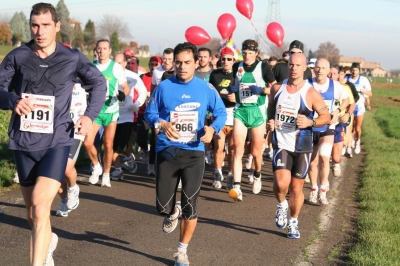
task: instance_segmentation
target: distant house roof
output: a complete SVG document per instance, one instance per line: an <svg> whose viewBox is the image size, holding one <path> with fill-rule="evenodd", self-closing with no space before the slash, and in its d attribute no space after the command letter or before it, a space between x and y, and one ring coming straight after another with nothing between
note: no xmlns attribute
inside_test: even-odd
<svg viewBox="0 0 400 266"><path fill-rule="evenodd" d="M364 62L364 58L360 57L352 57L340 56L339 61L340 63L345 62L356 63L360 63Z"/></svg>
<svg viewBox="0 0 400 266"><path fill-rule="evenodd" d="M361 68L367 69L371 69L380 68L380 64L376 62L364 62L361 64Z"/></svg>

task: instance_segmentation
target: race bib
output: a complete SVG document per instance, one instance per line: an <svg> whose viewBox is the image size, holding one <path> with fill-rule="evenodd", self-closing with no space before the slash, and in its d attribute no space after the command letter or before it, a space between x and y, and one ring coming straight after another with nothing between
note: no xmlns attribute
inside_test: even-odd
<svg viewBox="0 0 400 266"><path fill-rule="evenodd" d="M226 108L227 119L225 125L228 126L233 126L234 120L234 107L229 107L231 108Z"/></svg>
<svg viewBox="0 0 400 266"><path fill-rule="evenodd" d="M174 140L178 142L187 143L197 141L198 123L198 112L196 111L189 111L181 112L174 111L170 112L170 121L175 123L175 129L179 132L180 136L179 140Z"/></svg>
<svg viewBox="0 0 400 266"><path fill-rule="evenodd" d="M33 111L26 115L22 115L21 118L20 130L23 131L37 133L53 133L54 125L54 109L55 97L53 96L38 95L32 94L22 93L22 98L32 101L35 108Z"/></svg>
<svg viewBox="0 0 400 266"><path fill-rule="evenodd" d="M249 86L254 85L256 85L256 83L241 83L240 86L239 90L239 94L240 102L243 103L257 103L258 97L258 95L253 95L249 87Z"/></svg>
<svg viewBox="0 0 400 266"><path fill-rule="evenodd" d="M276 128L286 133L293 132L296 130L296 121L298 114L297 110L295 108L284 105L279 105L277 109L275 123Z"/></svg>
<svg viewBox="0 0 400 266"><path fill-rule="evenodd" d="M86 111L87 103L86 90L82 89L80 85L76 84L73 89L71 102L70 113L71 118L75 124L80 117L84 115L85 111ZM75 134L74 137L75 139L84 140L85 136ZM75 133L79 132L78 131L78 127L76 130L75 128Z"/></svg>

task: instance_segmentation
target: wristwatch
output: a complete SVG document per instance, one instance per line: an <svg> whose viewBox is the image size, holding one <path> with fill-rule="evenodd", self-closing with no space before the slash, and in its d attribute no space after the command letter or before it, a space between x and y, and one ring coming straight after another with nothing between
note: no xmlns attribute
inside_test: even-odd
<svg viewBox="0 0 400 266"><path fill-rule="evenodd" d="M312 120L312 127L315 127L316 125L316 120L314 117Z"/></svg>
<svg viewBox="0 0 400 266"><path fill-rule="evenodd" d="M154 123L154 128L160 131L162 131L161 123L161 119L159 122Z"/></svg>

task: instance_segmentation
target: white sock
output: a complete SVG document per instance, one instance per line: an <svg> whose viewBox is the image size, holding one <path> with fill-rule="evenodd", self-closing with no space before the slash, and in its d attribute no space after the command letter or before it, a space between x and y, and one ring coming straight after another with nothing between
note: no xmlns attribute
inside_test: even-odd
<svg viewBox="0 0 400 266"><path fill-rule="evenodd" d="M100 169L101 168L100 161L98 164L94 165L94 167L92 168L96 169Z"/></svg>
<svg viewBox="0 0 400 266"><path fill-rule="evenodd" d="M72 190L76 188L76 183L74 186L68 187L68 190Z"/></svg>
<svg viewBox="0 0 400 266"><path fill-rule="evenodd" d="M177 250L181 252L186 253L188 246L188 244L185 244L181 242L179 242L178 245Z"/></svg>
<svg viewBox="0 0 400 266"><path fill-rule="evenodd" d="M110 173L103 173L103 177L102 175L103 179L105 177L109 177L110 175Z"/></svg>
<svg viewBox="0 0 400 266"><path fill-rule="evenodd" d="M315 190L318 191L318 186L316 185L314 186L312 186L311 190Z"/></svg>
<svg viewBox="0 0 400 266"><path fill-rule="evenodd" d="M298 218L293 218L292 216L289 220L289 223L298 222Z"/></svg>
<svg viewBox="0 0 400 266"><path fill-rule="evenodd" d="M279 205L277 206L283 206L281 207L287 208L288 207L288 203L286 199L282 202L277 204Z"/></svg>
<svg viewBox="0 0 400 266"><path fill-rule="evenodd" d="M326 186L325 185L321 185L320 188L321 191L325 191L326 190Z"/></svg>

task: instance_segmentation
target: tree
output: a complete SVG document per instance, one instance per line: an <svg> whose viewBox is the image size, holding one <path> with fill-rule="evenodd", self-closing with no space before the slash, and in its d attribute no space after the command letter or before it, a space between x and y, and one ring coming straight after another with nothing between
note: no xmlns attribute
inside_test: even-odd
<svg viewBox="0 0 400 266"><path fill-rule="evenodd" d="M197 48L203 47L207 48L211 50L211 56L212 56L218 53L218 48L220 47L222 40L222 39L214 37L209 42L203 45L197 46Z"/></svg>
<svg viewBox="0 0 400 266"><path fill-rule="evenodd" d="M89 19L85 26L83 34L84 42L86 46L86 50L90 51L94 49L96 42L96 37L95 26L94 22Z"/></svg>
<svg viewBox="0 0 400 266"><path fill-rule="evenodd" d="M30 30L28 20L24 13L22 11L20 12L16 12L13 16L10 21L10 27L12 34L12 39L13 45L15 45L21 42L28 42L31 38L30 34Z"/></svg>
<svg viewBox="0 0 400 266"><path fill-rule="evenodd" d="M118 52L119 48L119 45L118 34L115 30L110 37L110 41L113 54L114 53Z"/></svg>
<svg viewBox="0 0 400 266"><path fill-rule="evenodd" d="M61 27L60 31L61 37L63 42L71 44L73 35L73 30L71 27L70 23L69 12L67 7L64 2L64 0L60 0L57 5L56 9L58 16L59 20L61 23Z"/></svg>
<svg viewBox="0 0 400 266"><path fill-rule="evenodd" d="M9 25L10 24L2 22L4 23L0 23L0 44L5 45L11 45L11 39L12 39L11 35L11 30Z"/></svg>
<svg viewBox="0 0 400 266"><path fill-rule="evenodd" d="M323 43L322 42L319 46L319 48L316 52L315 50L315 57L320 58L324 58L328 60L331 64L333 63L337 63L339 62L340 54L340 50L332 43L328 41L329 42Z"/></svg>
<svg viewBox="0 0 400 266"><path fill-rule="evenodd" d="M82 48L84 44L84 38L82 30L80 25L79 23L75 25L74 30L74 38L72 44L73 47L76 48L82 49Z"/></svg>
<svg viewBox="0 0 400 266"><path fill-rule="evenodd" d="M133 37L130 33L129 27L127 23L122 20L122 18L114 15L108 15L106 13L96 27L98 30L98 37L103 38L107 38L111 36L115 31L119 37L119 38L124 39L130 39Z"/></svg>

